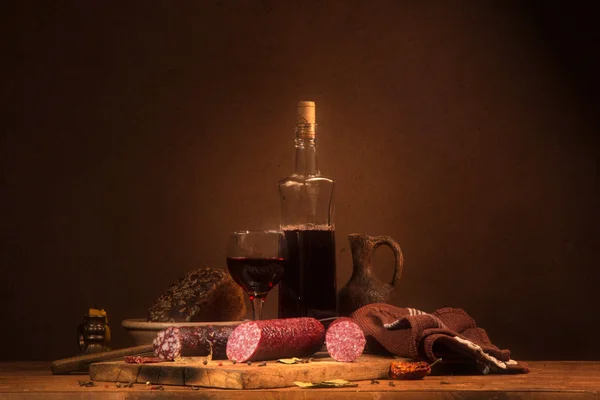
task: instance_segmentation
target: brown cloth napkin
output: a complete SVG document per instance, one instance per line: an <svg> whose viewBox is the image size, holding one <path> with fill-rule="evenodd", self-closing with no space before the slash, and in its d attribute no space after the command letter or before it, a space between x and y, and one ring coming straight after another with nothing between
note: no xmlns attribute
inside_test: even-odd
<svg viewBox="0 0 600 400"><path fill-rule="evenodd" d="M499 348L492 344L485 330L476 326L475 322L464 310L457 308L444 308L428 313L412 308L401 308L383 303L375 303L362 307L350 315L360 326L370 342L375 342L393 355L432 362L441 357L445 364L472 364L479 373L526 373L530 371L526 364L511 359L509 350Z"/></svg>

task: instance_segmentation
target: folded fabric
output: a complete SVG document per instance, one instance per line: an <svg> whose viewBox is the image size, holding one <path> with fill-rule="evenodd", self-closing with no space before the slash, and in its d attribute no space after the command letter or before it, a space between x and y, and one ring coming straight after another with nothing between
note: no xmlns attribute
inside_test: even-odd
<svg viewBox="0 0 600 400"><path fill-rule="evenodd" d="M441 357L446 365L471 365L480 373L529 373L528 366L524 363L510 359L510 351L496 347L490 340L485 330L478 327L473 319L464 310L457 308L444 308L428 313L412 308L402 308L383 303L375 303L362 307L350 315L362 328L368 341L382 347L388 352L398 356L432 362Z"/></svg>

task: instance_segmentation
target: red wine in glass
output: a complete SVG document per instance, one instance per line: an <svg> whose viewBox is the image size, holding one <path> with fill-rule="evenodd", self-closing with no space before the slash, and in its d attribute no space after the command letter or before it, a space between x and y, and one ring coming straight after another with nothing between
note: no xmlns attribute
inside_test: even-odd
<svg viewBox="0 0 600 400"><path fill-rule="evenodd" d="M281 257L265 258L227 257L227 263L228 269L234 281L244 289L248 293L251 300L255 297L265 297L268 293L280 280L283 275L287 260Z"/></svg>
<svg viewBox="0 0 600 400"><path fill-rule="evenodd" d="M254 320L260 320L261 316L263 303L267 295L274 286L278 284L284 274L288 259L287 250L287 244L283 231L270 230L266 231L240 231L229 233L226 258L228 271L236 283L247 293L252 304Z"/></svg>

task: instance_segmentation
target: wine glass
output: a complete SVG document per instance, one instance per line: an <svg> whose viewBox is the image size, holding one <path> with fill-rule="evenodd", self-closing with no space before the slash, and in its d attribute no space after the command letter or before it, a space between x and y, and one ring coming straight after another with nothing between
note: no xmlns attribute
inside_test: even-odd
<svg viewBox="0 0 600 400"><path fill-rule="evenodd" d="M284 273L285 266L288 260L286 240L283 232L276 230L251 230L247 231L236 231L229 234L226 255L228 271L236 283L246 291L252 303L254 320L261 320L262 306L268 293L280 280Z"/></svg>

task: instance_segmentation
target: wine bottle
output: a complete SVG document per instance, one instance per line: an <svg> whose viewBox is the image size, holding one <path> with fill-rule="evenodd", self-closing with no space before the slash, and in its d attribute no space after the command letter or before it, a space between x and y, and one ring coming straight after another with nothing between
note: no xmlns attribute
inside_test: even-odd
<svg viewBox="0 0 600 400"><path fill-rule="evenodd" d="M287 243L289 259L279 286L279 296L278 313L280 318L309 316L319 319L337 316L335 232L333 217L334 204L333 199L335 181L320 174L317 161L317 148L315 103L311 101L298 102L295 136L294 173L279 181L279 192L281 207L281 219L280 228L284 231Z"/></svg>

